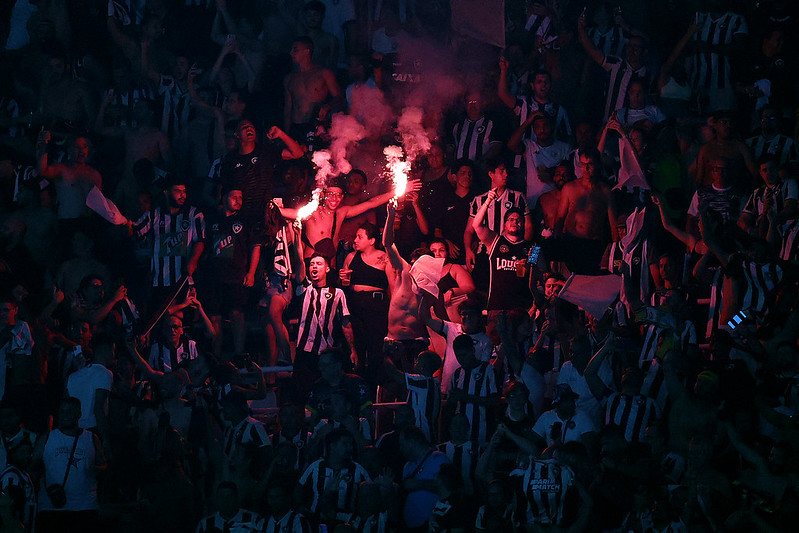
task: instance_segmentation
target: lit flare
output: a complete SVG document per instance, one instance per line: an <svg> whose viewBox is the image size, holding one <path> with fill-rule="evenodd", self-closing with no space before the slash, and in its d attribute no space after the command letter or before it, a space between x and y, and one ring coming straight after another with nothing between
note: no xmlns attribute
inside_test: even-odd
<svg viewBox="0 0 799 533"><path fill-rule="evenodd" d="M395 200L404 195L406 191L408 178L408 173L410 169L410 163L404 160L404 153L402 147L398 146L388 146L384 148L384 154L386 158L386 169L390 176L394 185L394 198Z"/></svg>
<svg viewBox="0 0 799 533"><path fill-rule="evenodd" d="M297 214L296 220L300 222L304 220L310 216L317 210L319 206L322 189L317 187L317 188L313 190L311 200L307 204L302 207L298 209Z"/></svg>

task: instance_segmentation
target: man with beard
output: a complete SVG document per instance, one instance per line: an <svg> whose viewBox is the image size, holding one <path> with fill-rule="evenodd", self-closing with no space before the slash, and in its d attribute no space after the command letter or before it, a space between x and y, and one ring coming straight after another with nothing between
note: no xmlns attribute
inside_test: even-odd
<svg viewBox="0 0 799 533"><path fill-rule="evenodd" d="M197 208L186 204L186 190L185 181L175 176L167 185L163 205L146 212L142 216L132 227L137 237L149 239L151 249L152 301L159 303L163 298L184 274L193 275L204 248L205 224L203 215Z"/></svg>
<svg viewBox="0 0 799 533"><path fill-rule="evenodd" d="M243 309L247 302L250 287L254 285L255 273L260 256L260 246L253 242L251 236L251 228L238 216L242 205L242 191L234 189L224 191L222 208L210 214L207 221L208 231L205 256L199 282L200 292L207 306L214 326L213 351L219 357L222 352L222 312L229 314L232 325L234 352L238 357L244 352L246 328Z"/></svg>
<svg viewBox="0 0 799 533"><path fill-rule="evenodd" d="M539 199L535 207L534 218L540 225L538 229L552 231L557 220L557 215L561 196L561 192L566 184L574 179L568 165L563 163L553 169L553 182L556 188L543 194Z"/></svg>

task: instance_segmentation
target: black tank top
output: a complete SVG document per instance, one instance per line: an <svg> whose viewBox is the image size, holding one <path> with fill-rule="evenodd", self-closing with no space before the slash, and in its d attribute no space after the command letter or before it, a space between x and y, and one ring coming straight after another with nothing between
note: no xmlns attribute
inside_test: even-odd
<svg viewBox="0 0 799 533"><path fill-rule="evenodd" d="M352 271L351 276L351 285L361 285L377 287L383 290L388 290L388 279L384 271L371 266L365 263L361 256L361 252L356 252L349 266Z"/></svg>

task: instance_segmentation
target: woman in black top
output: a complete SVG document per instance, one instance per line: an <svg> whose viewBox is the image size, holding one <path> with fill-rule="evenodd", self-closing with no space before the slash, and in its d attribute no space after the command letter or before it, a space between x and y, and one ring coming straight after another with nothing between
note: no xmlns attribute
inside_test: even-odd
<svg viewBox="0 0 799 533"><path fill-rule="evenodd" d="M348 254L340 271L340 279L345 289L350 312L356 351L358 355L358 371L370 384L374 385L382 368L382 345L387 332L387 320L389 300L389 280L393 280L396 274L389 261L386 253L375 246L380 237L379 229L373 224L366 222L356 232L354 242L355 251Z"/></svg>

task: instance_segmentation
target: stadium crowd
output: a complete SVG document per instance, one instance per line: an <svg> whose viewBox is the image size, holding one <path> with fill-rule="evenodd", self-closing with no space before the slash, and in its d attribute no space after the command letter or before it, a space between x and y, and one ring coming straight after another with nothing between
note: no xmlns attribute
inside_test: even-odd
<svg viewBox="0 0 799 533"><path fill-rule="evenodd" d="M799 516L799 120L799 8L789 0L540 0L13 0L0 9L0 532L463 532L514 531L629 532L792 531Z"/></svg>

